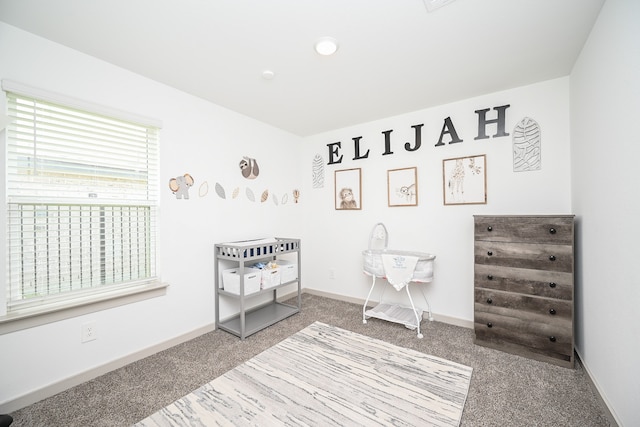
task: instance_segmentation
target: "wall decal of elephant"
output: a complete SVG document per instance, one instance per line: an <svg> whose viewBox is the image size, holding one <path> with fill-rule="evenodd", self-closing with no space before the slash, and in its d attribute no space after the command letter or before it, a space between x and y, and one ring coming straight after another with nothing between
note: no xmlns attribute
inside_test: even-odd
<svg viewBox="0 0 640 427"><path fill-rule="evenodd" d="M194 184L194 178L189 174L187 173L182 176L175 177L169 180L169 187L171 191L175 194L177 199L189 199L189 195L188 191L190 187Z"/></svg>

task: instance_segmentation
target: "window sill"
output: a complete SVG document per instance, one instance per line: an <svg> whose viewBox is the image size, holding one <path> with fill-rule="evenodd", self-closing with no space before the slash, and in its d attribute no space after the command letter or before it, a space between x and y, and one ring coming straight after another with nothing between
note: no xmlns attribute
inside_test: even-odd
<svg viewBox="0 0 640 427"><path fill-rule="evenodd" d="M4 316L0 316L0 335L14 332L46 324L108 309L160 296L166 295L166 289L169 284L157 282L152 284L140 287L117 291L110 294L102 294L80 300L62 302L31 308L9 313Z"/></svg>

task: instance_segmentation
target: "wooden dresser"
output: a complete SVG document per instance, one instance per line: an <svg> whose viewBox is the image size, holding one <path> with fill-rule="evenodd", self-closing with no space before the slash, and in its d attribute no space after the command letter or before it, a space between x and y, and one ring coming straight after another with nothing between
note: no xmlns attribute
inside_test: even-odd
<svg viewBox="0 0 640 427"><path fill-rule="evenodd" d="M543 215L495 216L475 216L474 285L475 302L474 307L475 343L530 358L572 368L574 364L574 247L574 215L547 216Z"/></svg>

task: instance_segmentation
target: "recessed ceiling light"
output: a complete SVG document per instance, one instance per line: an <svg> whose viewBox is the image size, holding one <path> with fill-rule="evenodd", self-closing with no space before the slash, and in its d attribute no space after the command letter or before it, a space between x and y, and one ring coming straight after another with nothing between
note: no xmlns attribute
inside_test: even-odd
<svg viewBox="0 0 640 427"><path fill-rule="evenodd" d="M271 80L274 78L275 74L273 71L269 70L264 70L262 74L262 77L267 80Z"/></svg>
<svg viewBox="0 0 640 427"><path fill-rule="evenodd" d="M330 37L322 37L318 39L315 45L315 49L317 53L324 56L328 56L334 54L338 49L338 43L334 38Z"/></svg>
<svg viewBox="0 0 640 427"><path fill-rule="evenodd" d="M455 0L424 0L425 5L428 12L432 12L437 9L446 5L447 5Z"/></svg>

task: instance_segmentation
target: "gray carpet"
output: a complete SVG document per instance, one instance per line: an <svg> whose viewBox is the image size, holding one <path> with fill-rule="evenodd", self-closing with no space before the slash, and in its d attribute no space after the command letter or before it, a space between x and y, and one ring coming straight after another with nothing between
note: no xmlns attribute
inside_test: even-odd
<svg viewBox="0 0 640 427"><path fill-rule="evenodd" d="M422 322L424 339L417 339L414 332L401 325L373 319L362 325L362 306L311 295L304 294L301 312L241 341L237 337L222 331L215 331L109 373L13 413L15 427L45 427L130 426L246 361L263 351L317 321L325 323L468 366L474 369L472 379L460 426L609 426L605 411L593 393L580 363L572 370L473 345L473 330L436 322Z"/></svg>

